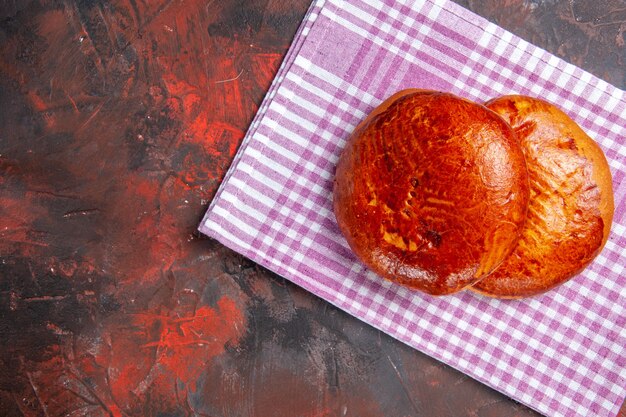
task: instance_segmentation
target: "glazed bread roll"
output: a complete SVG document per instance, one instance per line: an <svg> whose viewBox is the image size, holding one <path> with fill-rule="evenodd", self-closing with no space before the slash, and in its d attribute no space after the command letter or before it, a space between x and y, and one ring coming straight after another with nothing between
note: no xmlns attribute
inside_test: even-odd
<svg viewBox="0 0 626 417"><path fill-rule="evenodd" d="M488 102L486 106L504 118L514 129L526 158L530 183L530 198L527 219L519 241L514 251L495 272L475 285L472 289L489 296L512 298L530 296L544 292L568 280L588 265L601 250L608 238L614 209L611 175L604 154L595 142L584 133L581 128L564 113L551 104L533 98L521 96L504 96Z"/></svg>
<svg viewBox="0 0 626 417"><path fill-rule="evenodd" d="M453 293L477 282L492 272L514 248L525 220L529 194L528 174L523 153L510 126L497 114L483 106L449 94L422 90L405 90L389 98L356 128L338 162L334 187L334 211L340 228L351 248L362 261L380 276L403 285L437 295Z"/></svg>

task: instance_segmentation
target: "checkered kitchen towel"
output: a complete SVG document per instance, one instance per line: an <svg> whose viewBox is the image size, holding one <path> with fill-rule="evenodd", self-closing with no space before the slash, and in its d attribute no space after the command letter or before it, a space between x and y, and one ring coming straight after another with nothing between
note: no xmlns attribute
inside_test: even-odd
<svg viewBox="0 0 626 417"><path fill-rule="evenodd" d="M312 6L274 82L199 230L375 327L497 389L549 416L615 416L626 394L626 120L626 93L567 63L446 0L317 0ZM332 211L332 184L335 164L350 132L385 97L406 87L437 89L480 101L503 94L519 93L546 98L567 111L604 149L613 172L616 212L612 233L604 251L586 271L558 289L538 297L521 300L497 300L466 292L437 299L381 280L357 261L339 232Z"/></svg>

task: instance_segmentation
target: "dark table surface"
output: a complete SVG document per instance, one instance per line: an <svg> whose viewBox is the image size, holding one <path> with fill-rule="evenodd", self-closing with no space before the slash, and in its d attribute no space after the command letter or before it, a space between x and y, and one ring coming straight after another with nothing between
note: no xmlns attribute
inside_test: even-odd
<svg viewBox="0 0 626 417"><path fill-rule="evenodd" d="M11 416L418 416L537 416L534 412L462 374L398 342L194 231L218 186L308 6L310 0L111 0L0 0L0 414ZM464 1L458 3L623 89L626 85L626 3L622 0L546 0Z"/></svg>

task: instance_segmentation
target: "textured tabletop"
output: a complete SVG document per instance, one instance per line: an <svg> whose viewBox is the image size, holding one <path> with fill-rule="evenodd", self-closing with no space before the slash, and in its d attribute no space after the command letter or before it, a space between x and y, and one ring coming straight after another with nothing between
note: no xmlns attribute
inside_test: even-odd
<svg viewBox="0 0 626 417"><path fill-rule="evenodd" d="M228 167L275 74L308 7L309 1L169 1L53 2L25 1L5 2L0 8L0 334L0 409L3 415L50 416L188 416L533 416L537 414L489 388L391 338L207 238L194 232ZM471 9L528 40L589 71L622 89L626 88L624 2L461 1Z"/></svg>

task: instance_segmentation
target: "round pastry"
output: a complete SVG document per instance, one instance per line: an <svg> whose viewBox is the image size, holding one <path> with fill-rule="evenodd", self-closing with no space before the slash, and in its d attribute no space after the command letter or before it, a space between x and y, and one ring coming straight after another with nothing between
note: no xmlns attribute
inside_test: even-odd
<svg viewBox="0 0 626 417"><path fill-rule="evenodd" d="M376 109L356 128L338 162L334 187L334 209L338 224L348 243L357 256L376 273L389 280L436 295L453 293L475 283L493 271L513 249L521 231L528 204L528 179L524 157L511 128L500 116L483 106L450 94L421 90L405 90L389 98Z"/></svg>
<svg viewBox="0 0 626 417"><path fill-rule="evenodd" d="M519 241L514 251L494 273L475 285L472 289L489 296L516 298L534 295L544 292L567 280L582 270L600 252L608 237L614 209L611 176L604 154L595 142L585 134L579 126L558 108L544 101L524 96L504 96L488 102L486 106L503 117L515 130L526 158L530 185L530 199L526 223Z"/></svg>

